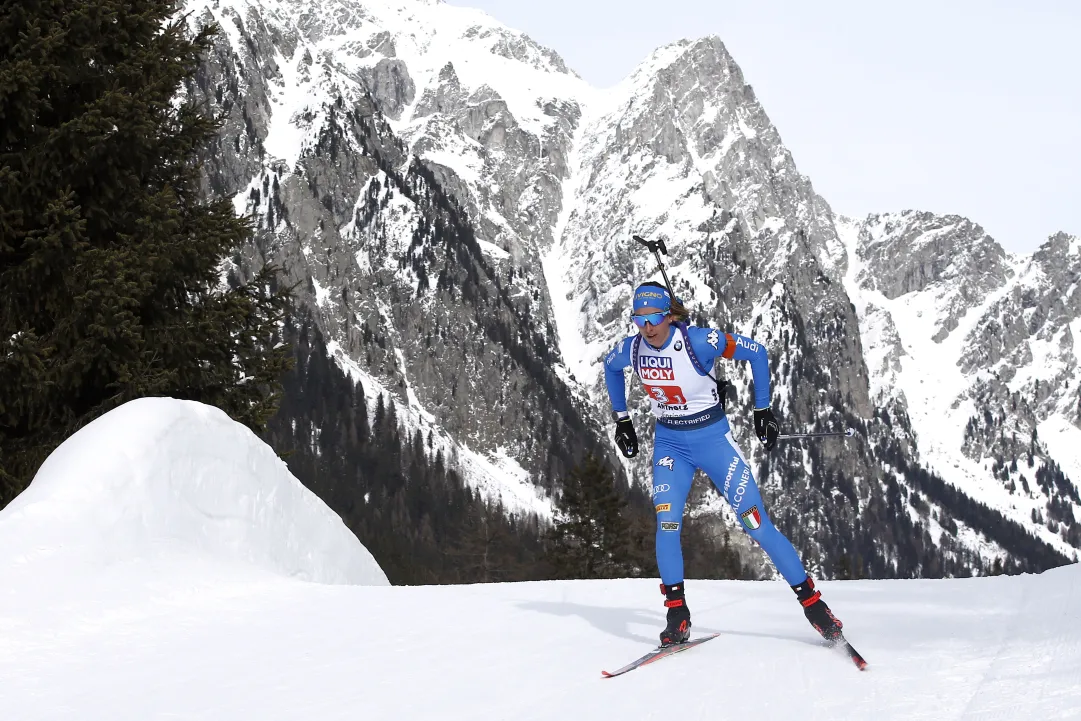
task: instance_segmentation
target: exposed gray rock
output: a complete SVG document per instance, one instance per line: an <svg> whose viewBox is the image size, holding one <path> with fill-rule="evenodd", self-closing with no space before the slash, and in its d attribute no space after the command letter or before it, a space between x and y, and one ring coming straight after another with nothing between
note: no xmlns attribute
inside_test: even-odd
<svg viewBox="0 0 1081 721"><path fill-rule="evenodd" d="M995 243L970 222L917 214L867 221L857 258L848 258L830 208L798 169L738 66L717 37L668 45L645 61L610 103L576 79L554 53L494 23L465 29L465 39L492 53L501 70L488 79L469 59L450 56L438 33L464 31L432 21L420 0L280 2L267 6L248 0L208 6L197 22L229 22L229 30L203 66L194 92L226 117L208 166L208 188L251 214L260 228L258 242L235 260L243 273L270 261L279 264L339 357L373 389L396 397L408 426L434 431L453 451L516 463L539 488L551 489L579 443L612 452L597 361L627 329L626 312L633 284L654 275L653 260L629 241L633 232L668 240L672 281L699 321L756 337L771 352L773 404L788 431L859 428L861 442L788 443L766 456L750 431L750 373L742 363L722 365L737 391L731 414L736 435L755 463L771 513L819 575L833 575L841 559L864 558L869 574L919 574L931 547L951 570L973 568L973 552L954 535L943 541L923 539L945 506L930 508L906 474L919 467L917 441L903 392L887 396L881 390L905 368L906 352L887 308L868 306L883 331L866 355L858 315L844 284L851 262L865 266L859 282L888 300L942 289L943 299L927 338L943 342L965 322L971 339L964 363L1005 375L1004 360L1025 361L1022 333L1039 334L1064 357L1072 343L1060 323L1077 315L1076 290L1057 302L1046 293L1008 287L1020 274ZM1069 287L1075 238L1051 241L1029 271ZM1064 398L1042 388L1031 388L1033 419ZM965 315L1001 292L1004 305L970 325ZM650 477L649 459L642 457L627 469L639 483ZM521 71L522 87L505 85L507 62ZM970 392L997 397L1003 390L992 383ZM979 454L979 440L970 440L963 453ZM708 499L695 513L716 512ZM909 507L924 519L912 526Z"/></svg>
<svg viewBox="0 0 1081 721"><path fill-rule="evenodd" d="M459 79L452 63L448 63L439 71L436 84L428 86L413 113L413 118L421 118L437 113L443 113L453 116L465 108L465 100Z"/></svg>
<svg viewBox="0 0 1081 721"><path fill-rule="evenodd" d="M1026 525L1034 523L1037 536L1066 548L1081 541L1075 518L1081 518L1081 495L1077 490L1077 464L1059 442L1054 451L1039 436L1039 425L1054 418L1078 425L1077 389L1081 382L1073 326L1081 314L1077 285L1081 274L1081 243L1069 235L1055 234L1030 257L1011 258L978 226L965 218L907 211L899 214L872 215L859 224L856 253L863 266L856 279L858 292L878 292L903 314L910 305L926 318L926 335L944 347L935 350L910 321L906 342L924 359L915 361L905 382L901 370L908 354L897 336L884 325L882 314L891 312L866 301L862 319L874 336L866 357L886 360L876 397L885 398L891 386L931 383L936 393L921 395L912 411L916 428L924 434L917 453L940 465L947 462L946 454L959 452L968 463L952 462L952 481L963 488L970 484L981 498L994 497L1006 516ZM965 427L961 445L953 450L943 445L941 428ZM987 491L989 480L1006 493ZM935 386L938 375L952 380ZM922 367L932 371L927 377L917 373ZM911 399L900 399L906 408Z"/></svg>
<svg viewBox="0 0 1081 721"><path fill-rule="evenodd" d="M981 227L960 216L941 216L925 212L906 211L899 214L873 215L864 221L859 249L861 260L874 271L867 276L865 285L892 299L908 293L922 291L933 285L941 287L941 313L935 324L931 340L940 344L958 325L959 319L972 308L978 305L993 291L1003 286L1013 273L1006 252Z"/></svg>
<svg viewBox="0 0 1081 721"><path fill-rule="evenodd" d="M323 333L366 376L369 393L380 390L397 398L403 420L449 438L451 461L460 452L503 453L530 474L544 496L575 454L598 441L573 396L553 370L558 357L545 339L553 334L548 316L530 314L539 298L516 291L517 264L503 269L478 246L468 216L457 210L447 193L455 185L427 176L385 119L411 103L416 89L402 60L382 58L357 77L339 68L341 58L319 54L309 38L325 39L334 24L310 17L303 27L242 22L231 6L217 11L226 19L235 17L238 43L219 43L202 68L194 92L226 115L225 125L208 167L208 185L218 196L238 196L237 205L253 216L259 230L257 243L236 258L242 276L270 261L277 264ZM506 104L488 89L476 93L460 111L462 120L490 145L505 151L522 141ZM283 122L300 129L295 159L271 158L265 147ZM552 437L576 436L581 446L553 446ZM286 55L273 38L293 37L292 54ZM286 100L289 94L307 93L307 101ZM306 86L288 87L288 77L298 77ZM278 65L282 57L294 75Z"/></svg>
<svg viewBox="0 0 1081 721"><path fill-rule="evenodd" d="M470 40L488 45L493 54L522 63L542 68L546 71L577 75L568 69L561 57L551 49L541 46L526 36L503 28L478 26L469 29L463 36Z"/></svg>
<svg viewBox="0 0 1081 721"><path fill-rule="evenodd" d="M383 58L377 62L371 71L364 74L368 91L377 102L381 112L389 118L396 120L400 119L403 109L414 101L416 89L405 62L395 58Z"/></svg>

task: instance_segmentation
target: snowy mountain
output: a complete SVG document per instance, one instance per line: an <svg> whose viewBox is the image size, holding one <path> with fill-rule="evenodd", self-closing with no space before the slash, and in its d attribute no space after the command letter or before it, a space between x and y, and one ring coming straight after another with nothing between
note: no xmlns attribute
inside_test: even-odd
<svg viewBox="0 0 1081 721"><path fill-rule="evenodd" d="M839 224L848 249L849 267L844 283L859 313L866 358L872 371L872 396L879 405L898 403L911 419L919 462L964 492L1032 529L1043 540L1064 549L1081 546L1081 502L1075 481L1081 477L1077 448L1081 447L1077 332L1081 331L1081 240L1060 233L1052 237L1031 256L1010 256L978 226L965 218L906 212L871 216L858 222L845 219Z"/></svg>
<svg viewBox="0 0 1081 721"><path fill-rule="evenodd" d="M209 190L235 198L237 210L254 214L262 231L259 246L234 259L234 270L242 274L270 259L283 268L290 283L297 283L300 302L346 370L365 385L366 398L396 398L404 424L434 435L439 447L478 485L487 488L512 510L548 514L547 493L584 446L596 445L596 434L559 372L559 354L535 248L493 244L501 230L474 223L441 166L420 164L407 142L423 144L423 127L436 128L443 115L424 121L425 104L445 108L457 97L452 90L426 95L421 91L442 78L451 85L458 72L475 84L475 72L512 65L543 75L561 72L555 56L476 13L435 3L250 2L191 3L192 23L215 22L227 30L191 92L206 99L228 118L208 169ZM501 103L490 87L469 90L470 108L461 121L473 132L497 144L525 130L501 126ZM582 437L580 447L567 448L555 438ZM465 53L454 72L446 71L447 58ZM516 90L513 76L505 72L504 93ZM411 135L398 119L417 116ZM563 74L567 83L582 84L570 74Z"/></svg>
<svg viewBox="0 0 1081 721"><path fill-rule="evenodd" d="M1078 456L1068 445L1066 396L1036 394L1031 412L1045 426L1037 442L987 430L1028 407L1017 375L1000 381L972 371L1023 353L1028 335L1050 333L1033 351L1036 365L1061 343L1070 304L1034 304L1021 285L980 329L988 340L954 356L989 389L1012 383L1016 392L991 420L975 409L981 390L949 417L974 428L957 443L938 440L923 418L945 418L906 385L904 397L882 393L899 377L920 385L907 359L919 337L886 321L885 299L907 307L915 293L935 307L928 348L960 342L973 304L1019 276L1018 263L961 221L948 242L929 238L915 255L904 239L857 242L799 170L735 62L717 37L660 47L617 87L603 92L589 87L552 52L479 12L421 0L275 0L192 0L192 23L218 22L225 31L191 91L227 117L208 167L208 186L257 218L260 241L222 270L244 275L269 259L298 287L299 305L346 372L363 382L368 399L395 399L403 425L429 435L470 481L514 510L547 516L557 480L585 449L613 455L598 362L629 328L625 316L632 287L654 274L653 260L630 242L632 232L667 240L672 281L698 320L766 342L772 357L774 406L788 431L857 428L858 441L788 444L766 457L748 431L751 378L738 364L720 369L736 387L734 430L753 461L772 514L819 574L942 575L986 570L995 559L1013 568L1047 568L1074 557ZM1057 267L1057 282L1069 282L1072 240L1063 239L1031 268ZM1011 495L1004 487L1019 484L1030 445L1035 458L1028 474L1052 501L1045 513L1040 490ZM700 488L692 514L730 516L717 494ZM635 483L648 484L648 458L624 465ZM740 535L747 558L760 558Z"/></svg>
<svg viewBox="0 0 1081 721"><path fill-rule="evenodd" d="M650 650L664 621L654 582L646 579L434 586L387 587L378 565L331 511L288 474L271 449L214 408L168 399L143 399L114 410L78 432L47 460L28 489L0 513L0 696L5 718L20 721L146 719L355 719L359 709L375 717L462 719L587 717L598 721L655 718L661 700L679 687L681 717L710 720L734 703L764 719L893 719L1076 718L1081 704L1081 567L1076 564L1037 575L949 580L823 582L820 588L871 665L865 674L822 645L784 582L701 581L687 584L697 634L720 633L707 644L610 681L599 674ZM718 678L733 679L740 692L725 700L713 691ZM478 640L478 629L498 628L498 639Z"/></svg>

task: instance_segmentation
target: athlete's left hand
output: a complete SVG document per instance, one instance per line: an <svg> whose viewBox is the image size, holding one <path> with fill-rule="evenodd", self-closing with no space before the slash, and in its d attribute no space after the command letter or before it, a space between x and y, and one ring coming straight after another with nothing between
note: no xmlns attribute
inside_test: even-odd
<svg viewBox="0 0 1081 721"><path fill-rule="evenodd" d="M771 409L769 407L762 409L755 409L753 414L755 431L759 439L765 446L766 450L771 450L776 443L779 432L779 425Z"/></svg>

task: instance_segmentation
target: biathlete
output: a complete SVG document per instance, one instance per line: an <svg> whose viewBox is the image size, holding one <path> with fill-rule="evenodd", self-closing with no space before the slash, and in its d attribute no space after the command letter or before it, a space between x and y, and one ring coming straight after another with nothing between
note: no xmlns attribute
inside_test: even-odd
<svg viewBox="0 0 1081 721"><path fill-rule="evenodd" d="M656 555L667 612L667 626L660 636L661 646L688 641L691 622L685 595L680 529L685 505L696 469L703 469L734 510L747 532L762 548L795 593L808 620L828 642L840 637L842 625L823 601L790 541L772 524L747 461L732 436L716 381L708 374L717 358L750 361L755 395L754 430L769 451L776 444L779 428L770 406L768 355L763 345L747 337L708 328L686 326L687 312L662 284L647 281L634 291L632 318L640 333L621 340L605 359L605 379L616 425L615 440L624 457L635 457L639 442L627 409L624 369L630 367L642 382L656 420L653 460L653 495L657 519Z"/></svg>

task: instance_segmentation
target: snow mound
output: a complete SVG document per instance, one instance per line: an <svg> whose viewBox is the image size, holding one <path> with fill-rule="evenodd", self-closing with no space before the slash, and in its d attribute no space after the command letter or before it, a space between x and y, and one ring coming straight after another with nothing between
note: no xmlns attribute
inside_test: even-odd
<svg viewBox="0 0 1081 721"><path fill-rule="evenodd" d="M129 402L99 418L70 437L46 459L30 486L0 513L0 548L5 549L0 575L36 575L51 564L61 569L77 568L88 575L123 562L144 562L175 567L164 559L227 564L232 575L248 570L325 584L388 585L387 578L369 552L326 505L299 482L265 442L217 408L194 402L163 398L145 398Z"/></svg>

